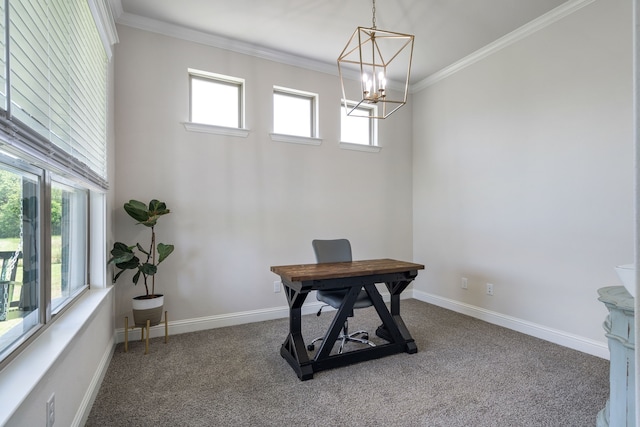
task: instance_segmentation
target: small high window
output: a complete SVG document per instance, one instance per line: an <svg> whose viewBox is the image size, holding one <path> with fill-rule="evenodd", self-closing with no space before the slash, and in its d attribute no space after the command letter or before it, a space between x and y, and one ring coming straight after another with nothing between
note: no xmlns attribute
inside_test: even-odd
<svg viewBox="0 0 640 427"><path fill-rule="evenodd" d="M373 146L377 146L377 121L373 118L376 114L376 107L362 104L356 108L357 112L357 116L347 115L343 104L341 107L341 142L346 143ZM352 102L346 102L350 109L355 107L356 103Z"/></svg>
<svg viewBox="0 0 640 427"><path fill-rule="evenodd" d="M317 137L317 94L274 86L273 99L273 132L277 134L288 135L312 138Z"/></svg>
<svg viewBox="0 0 640 427"><path fill-rule="evenodd" d="M190 121L194 123L235 128L243 128L244 123L244 80L237 78L189 69L190 87Z"/></svg>

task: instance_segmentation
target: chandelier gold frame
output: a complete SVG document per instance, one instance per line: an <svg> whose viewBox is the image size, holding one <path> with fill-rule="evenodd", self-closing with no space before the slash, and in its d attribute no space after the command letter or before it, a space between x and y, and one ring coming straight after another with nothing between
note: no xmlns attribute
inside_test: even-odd
<svg viewBox="0 0 640 427"><path fill-rule="evenodd" d="M377 29L375 25L375 0L373 4L373 24L371 28L357 27L337 60L342 90L343 102L347 115L382 119L386 118L406 103L408 94L414 39L413 35ZM348 78L349 70L359 69L359 82ZM367 110L360 108L363 104L377 106L375 115L369 114ZM404 84L404 89L393 90L397 85L393 82L400 81L399 76ZM396 97L398 93L402 96Z"/></svg>

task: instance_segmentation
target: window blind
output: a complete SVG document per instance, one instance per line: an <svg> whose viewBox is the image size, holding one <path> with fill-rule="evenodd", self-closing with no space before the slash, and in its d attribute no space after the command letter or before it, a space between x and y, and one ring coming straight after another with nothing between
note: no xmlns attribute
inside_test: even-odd
<svg viewBox="0 0 640 427"><path fill-rule="evenodd" d="M19 144L25 144L28 152L36 152L58 165L106 188L106 88L107 58L101 38L86 0L3 0L8 19L8 50L5 44L3 61L8 58L9 67L7 95L4 104L6 124L4 128L18 128L31 138L20 138Z"/></svg>

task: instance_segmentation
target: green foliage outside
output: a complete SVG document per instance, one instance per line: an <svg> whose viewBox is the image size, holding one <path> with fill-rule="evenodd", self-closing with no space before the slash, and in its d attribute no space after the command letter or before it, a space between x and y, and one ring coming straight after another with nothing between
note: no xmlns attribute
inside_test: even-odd
<svg viewBox="0 0 640 427"><path fill-rule="evenodd" d="M9 171L0 170L0 238L15 238L20 236L20 221L22 185L22 177ZM62 210L61 206L62 194L62 190L53 187L51 201L52 235L61 235L61 220Z"/></svg>

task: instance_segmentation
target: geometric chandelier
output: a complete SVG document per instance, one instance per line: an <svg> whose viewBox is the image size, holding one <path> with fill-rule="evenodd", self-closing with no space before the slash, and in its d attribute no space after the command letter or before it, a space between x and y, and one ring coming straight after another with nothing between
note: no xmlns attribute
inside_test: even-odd
<svg viewBox="0 0 640 427"><path fill-rule="evenodd" d="M358 27L349 40L338 59L338 67L341 83L344 107L348 115L384 119L394 112L406 103L408 91L413 50L414 36L412 35L376 29L376 11L375 0L373 0L372 28ZM388 84L393 81L402 82L405 86L396 90L396 96L392 95ZM358 69L360 78L356 81L347 77L348 71ZM361 108L368 105L377 105L377 114L371 115L370 110Z"/></svg>

